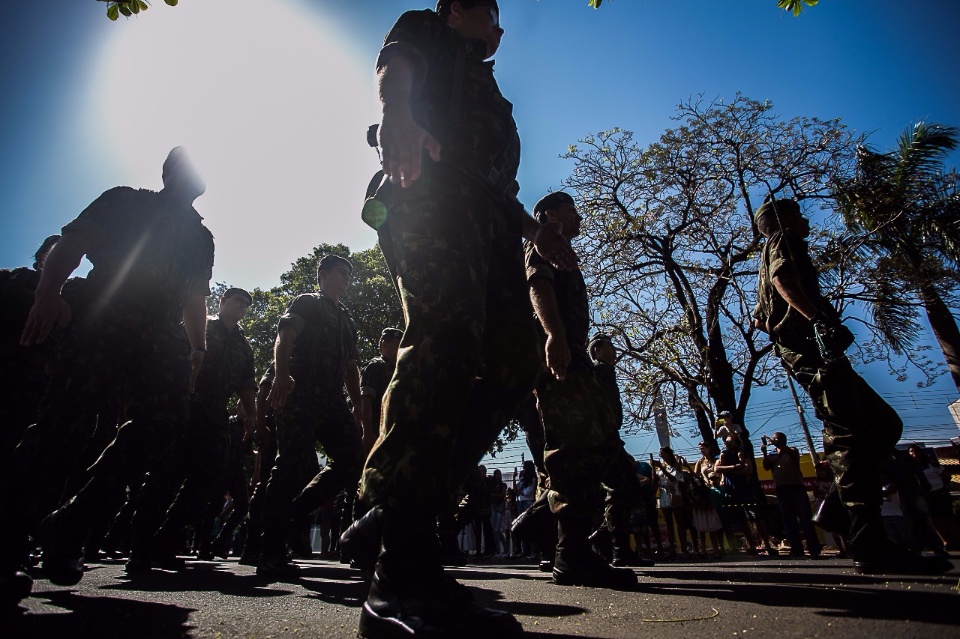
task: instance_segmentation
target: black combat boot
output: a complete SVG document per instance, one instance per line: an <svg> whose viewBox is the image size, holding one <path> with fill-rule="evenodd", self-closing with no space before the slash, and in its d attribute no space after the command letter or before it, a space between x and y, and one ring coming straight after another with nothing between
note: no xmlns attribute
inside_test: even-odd
<svg viewBox="0 0 960 639"><path fill-rule="evenodd" d="M348 563L353 567L365 571L373 571L375 567L381 548L382 526L380 519L383 509L371 509L347 527L340 538L340 544L341 562Z"/></svg>
<svg viewBox="0 0 960 639"><path fill-rule="evenodd" d="M26 566L29 562L29 554L26 549L27 543L20 544L9 542L0 549L0 602L15 602L29 597L32 589L33 581Z"/></svg>
<svg viewBox="0 0 960 639"><path fill-rule="evenodd" d="M561 585L573 585L624 590L634 590L637 586L637 578L632 570L612 567L600 556L593 551L588 537L590 532L590 521L588 517L567 508L558 515L559 525L559 538L553 572L554 583Z"/></svg>
<svg viewBox="0 0 960 639"><path fill-rule="evenodd" d="M543 552L547 552L556 547L558 537L556 517L551 512L545 491L529 508L518 516L511 524L511 531L517 539L533 544Z"/></svg>
<svg viewBox="0 0 960 639"><path fill-rule="evenodd" d="M656 564L653 561L641 558L630 546L629 533L621 532L617 532L612 535L612 565L616 567L652 567Z"/></svg>
<svg viewBox="0 0 960 639"><path fill-rule="evenodd" d="M859 574L932 575L938 575L949 571L954 567L950 560L939 556L927 557L895 544L887 538L883 528L879 505L860 505L849 508L850 532L850 543L854 561L854 570Z"/></svg>
<svg viewBox="0 0 960 639"><path fill-rule="evenodd" d="M70 519L70 511L65 507L48 515L39 525L38 531L43 551L41 566L45 577L54 584L62 586L71 586L79 583L83 576L84 562L82 545L86 530L80 523Z"/></svg>
<svg viewBox="0 0 960 639"><path fill-rule="evenodd" d="M437 529L441 551L441 561L443 565L450 566L466 566L468 557L459 546L457 538L459 530L455 515L450 514L437 516Z"/></svg>
<svg viewBox="0 0 960 639"><path fill-rule="evenodd" d="M270 535L267 534L266 525L265 531L261 541L262 547L261 555L257 563L256 575L274 581L296 580L299 576L299 567L288 559L282 532Z"/></svg>
<svg viewBox="0 0 960 639"><path fill-rule="evenodd" d="M850 527L850 522L848 510L841 500L835 484L831 484L827 494L817 511L812 517L812 521L822 529L827 532L846 535Z"/></svg>
<svg viewBox="0 0 960 639"><path fill-rule="evenodd" d="M511 639L523 635L521 625L508 613L482 608L463 592L467 590L443 572L434 517L428 515L379 507L375 517L382 526L382 549L377 562L368 598L362 608L358 631L360 637L367 639L399 639L484 638Z"/></svg>

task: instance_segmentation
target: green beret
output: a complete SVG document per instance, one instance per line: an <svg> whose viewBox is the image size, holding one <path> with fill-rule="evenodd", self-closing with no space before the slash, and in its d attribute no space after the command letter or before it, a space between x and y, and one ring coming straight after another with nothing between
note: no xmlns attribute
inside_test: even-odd
<svg viewBox="0 0 960 639"><path fill-rule="evenodd" d="M793 213L797 215L801 215L801 211L797 202L792 199L776 199L764 203L759 208L755 210L754 217L756 223L762 216L768 212L776 212L780 214L786 214Z"/></svg>

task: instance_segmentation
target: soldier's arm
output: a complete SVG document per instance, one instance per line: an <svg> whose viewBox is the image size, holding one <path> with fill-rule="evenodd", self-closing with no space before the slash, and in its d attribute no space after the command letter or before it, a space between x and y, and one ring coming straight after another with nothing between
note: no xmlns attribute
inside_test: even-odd
<svg viewBox="0 0 960 639"><path fill-rule="evenodd" d="M284 324L279 327L274 350L275 376L272 387L268 396L267 400L273 408L278 409L283 406L294 385L294 381L289 372L289 366L293 345L298 335L297 330L288 324Z"/></svg>
<svg viewBox="0 0 960 639"><path fill-rule="evenodd" d="M781 269L772 279L773 284L780 295L789 305L800 313L809 320L814 318L817 314L819 309L817 305L809 298L799 280L793 272L788 269Z"/></svg>
<svg viewBox="0 0 960 639"><path fill-rule="evenodd" d="M42 343L47 337L55 324L65 325L70 321L71 313L70 306L60 297L60 292L65 282L78 266L90 247L90 243L83 234L76 233L65 233L49 254L45 262L40 281L36 290L34 303L30 311L21 336L20 344L27 346Z"/></svg>
<svg viewBox="0 0 960 639"><path fill-rule="evenodd" d="M257 389L253 388L244 388L240 393L240 402L246 414L244 418L244 433L243 438L246 442L255 435L257 419Z"/></svg>
<svg viewBox="0 0 960 639"><path fill-rule="evenodd" d="M183 319L184 329L191 347L191 352L189 358L191 368L190 387L191 395L193 392L195 383L199 372L202 366L205 354L206 320L206 308L204 295L196 293L189 296L184 306L182 315Z"/></svg>
<svg viewBox="0 0 960 639"><path fill-rule="evenodd" d="M362 439L364 450L368 452L372 449L373 444L378 436L379 424L373 424L373 397L369 395L361 395L361 417Z"/></svg>
<svg viewBox="0 0 960 639"><path fill-rule="evenodd" d="M575 270L578 265L578 259L569 242L562 234L562 225L558 222L539 223L524 210L518 201L516 208L521 220L523 238L532 242L538 253L554 267L560 270Z"/></svg>
<svg viewBox="0 0 960 639"><path fill-rule="evenodd" d="M267 426L266 419L268 403L267 398L272 386L272 382L265 377L261 381L256 392L256 407L255 444L258 451L262 449L268 442L269 432Z"/></svg>
<svg viewBox="0 0 960 639"><path fill-rule="evenodd" d="M407 55L393 55L378 71L382 118L378 133L383 156L383 170L391 183L398 184L403 188L408 187L421 176L422 151L426 148L434 162L440 160L440 144L415 121L412 114L411 101L414 83L414 63Z"/></svg>
<svg viewBox="0 0 960 639"><path fill-rule="evenodd" d="M360 381L360 373L356 359L351 359L346 363L345 380L347 392L353 406L354 414L358 426L362 426L361 413L361 407L362 403Z"/></svg>
<svg viewBox="0 0 960 639"><path fill-rule="evenodd" d="M535 312L547 335L546 352L546 361L547 367L557 380L563 380L571 359L570 351L566 341L565 330L560 314L553 287L552 282L543 277L537 277L529 281L530 298Z"/></svg>

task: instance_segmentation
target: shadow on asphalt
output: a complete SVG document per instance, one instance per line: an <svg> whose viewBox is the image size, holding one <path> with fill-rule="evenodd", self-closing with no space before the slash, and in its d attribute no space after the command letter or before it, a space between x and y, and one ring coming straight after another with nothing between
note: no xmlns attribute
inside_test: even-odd
<svg viewBox="0 0 960 639"><path fill-rule="evenodd" d="M529 580L550 581L552 578L550 573L541 572L536 568L532 568L526 572L518 574L517 572L499 572L495 568L491 567L480 570L468 570L455 568L445 567L443 572L459 580L481 581L488 580L499 580L520 579Z"/></svg>
<svg viewBox="0 0 960 639"><path fill-rule="evenodd" d="M26 609L18 606L0 607L0 626L3 636L12 638L61 639L128 639L132 637L139 639L187 639L195 628L188 624L188 616L196 610L172 605L109 597L80 596L71 591L42 592L35 597L63 610L63 613L35 614L26 614Z"/></svg>
<svg viewBox="0 0 960 639"><path fill-rule="evenodd" d="M219 592L226 595L249 597L275 597L291 594L291 590L283 588L283 584L276 584L255 575L238 575L222 567L210 564L197 566L189 564L184 570L174 572L158 570L132 575L122 575L113 583L100 586L99 590L112 591L181 592L199 591L204 592Z"/></svg>
<svg viewBox="0 0 960 639"><path fill-rule="evenodd" d="M827 617L845 617L884 620L909 621L953 625L957 623L957 595L953 591L937 592L926 589L909 590L877 588L884 580L851 575L837 576L814 575L698 572L699 571L657 576L682 580L687 583L644 582L641 588L645 594L671 596L682 595L704 599L750 603L781 608L797 607L809 609L811 613ZM936 583L936 578L923 580L927 583ZM860 587L868 584L875 587Z"/></svg>
<svg viewBox="0 0 960 639"><path fill-rule="evenodd" d="M765 570L755 571L737 570L734 566L720 566L713 570L673 570L662 568L639 570L640 574L648 577L673 579L687 581L708 582L712 581L758 583L785 585L831 586L874 585L889 581L910 584L937 584L945 579L950 580L957 577L956 570L941 576L905 576L859 575L852 572L849 566L844 567L848 572L840 573L832 571L823 572L818 565L816 572L792 572L782 571L774 566L767 566Z"/></svg>

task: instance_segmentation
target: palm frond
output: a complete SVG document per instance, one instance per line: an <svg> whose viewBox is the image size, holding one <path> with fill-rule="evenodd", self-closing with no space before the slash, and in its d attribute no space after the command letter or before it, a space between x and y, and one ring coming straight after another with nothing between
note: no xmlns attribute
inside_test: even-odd
<svg viewBox="0 0 960 639"><path fill-rule="evenodd" d="M879 279L875 291L875 298L870 309L874 324L894 352L900 354L912 348L916 342L920 328L917 319L917 308L906 300L901 289L893 279Z"/></svg>

